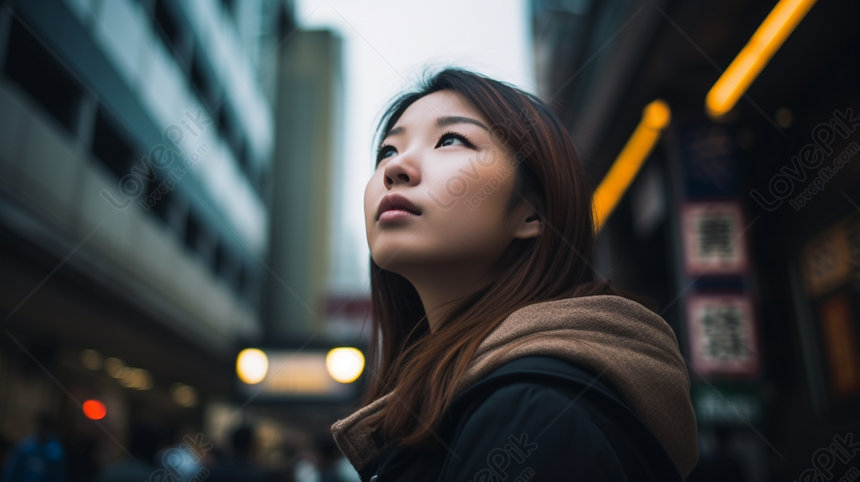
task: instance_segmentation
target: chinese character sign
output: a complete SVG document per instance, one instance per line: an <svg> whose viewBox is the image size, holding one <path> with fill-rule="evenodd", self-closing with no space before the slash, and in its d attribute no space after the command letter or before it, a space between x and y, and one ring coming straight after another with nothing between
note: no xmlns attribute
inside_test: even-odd
<svg viewBox="0 0 860 482"><path fill-rule="evenodd" d="M759 360L754 327L752 303L746 295L698 295L692 295L688 302L688 318L690 322L690 343L693 367L702 375L719 374L726 374L754 376L758 372Z"/></svg>
<svg viewBox="0 0 860 482"><path fill-rule="evenodd" d="M684 265L688 275L694 277L705 275L742 275L746 273L748 263L747 259L745 231L742 209L738 203L729 201L717 202L693 202L685 204L682 209L681 224L684 247Z"/></svg>

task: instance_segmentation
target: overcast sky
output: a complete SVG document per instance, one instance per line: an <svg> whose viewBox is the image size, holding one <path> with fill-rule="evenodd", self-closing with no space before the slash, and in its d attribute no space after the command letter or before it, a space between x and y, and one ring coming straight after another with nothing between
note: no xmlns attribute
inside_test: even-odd
<svg viewBox="0 0 860 482"><path fill-rule="evenodd" d="M497 79L509 82L529 92L535 93L531 46L531 32L527 0L438 0L419 2L397 0L334 1L296 0L296 20L302 29L331 28L343 38L345 95L344 134L338 192L335 237L335 264L332 282L334 290L346 293L358 289L367 281L369 256L365 237L363 211L363 190L373 170L372 148L374 128L385 105L397 94L415 83L423 68L454 65L471 69Z"/></svg>

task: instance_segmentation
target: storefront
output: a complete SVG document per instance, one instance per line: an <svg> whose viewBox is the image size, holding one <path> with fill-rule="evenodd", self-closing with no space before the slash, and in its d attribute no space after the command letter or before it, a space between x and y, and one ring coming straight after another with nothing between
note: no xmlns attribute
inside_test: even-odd
<svg viewBox="0 0 860 482"><path fill-rule="evenodd" d="M719 445L735 459L752 480L795 480L814 467L813 454L860 432L860 166L860 65L856 60L860 38L853 22L860 13L858 4L816 2L727 115L715 120L706 113L705 102L709 90L766 18L776 2L676 2L654 5L643 2L584 2L574 10L559 3L535 1L535 28L539 86L568 127L581 149L583 162L596 185L600 182L642 118L643 107L660 98L671 110L671 121L598 236L596 267L621 287L646 295L675 330L691 373L693 401L700 427L700 453L704 455ZM834 452L830 471L836 480L849 469L844 452Z"/></svg>
<svg viewBox="0 0 860 482"><path fill-rule="evenodd" d="M213 400L232 400L232 358L229 354L222 359L189 341L181 339L126 300L107 296L72 267L65 265L28 297L28 293L45 280L56 260L23 252L8 230L0 247L0 263L3 267L2 286L2 307L7 316L0 348L0 428L5 452L12 443L35 430L37 418L45 414L52 418L67 454L69 474L85 478L107 463L125 457L130 428L136 424L149 424L162 434L162 444L168 444L202 431L206 406Z"/></svg>

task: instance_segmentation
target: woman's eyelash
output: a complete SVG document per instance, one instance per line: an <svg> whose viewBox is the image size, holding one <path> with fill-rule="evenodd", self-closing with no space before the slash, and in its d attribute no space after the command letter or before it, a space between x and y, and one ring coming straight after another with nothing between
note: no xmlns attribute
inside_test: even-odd
<svg viewBox="0 0 860 482"><path fill-rule="evenodd" d="M394 147L388 144L382 144L377 150L377 164L381 160L381 156L384 150L388 148L392 148Z"/></svg>
<svg viewBox="0 0 860 482"><path fill-rule="evenodd" d="M440 142L447 136L455 137L460 140L468 147L474 147L465 136L457 132L453 131L449 131L440 136L439 141Z"/></svg>
<svg viewBox="0 0 860 482"><path fill-rule="evenodd" d="M437 141L437 145L445 138L449 136L456 138L463 142L467 147L473 147L473 144L463 135L455 131L448 131L441 135ZM377 150L377 164L381 161L382 155L387 148L393 148L393 146L388 144L382 144Z"/></svg>

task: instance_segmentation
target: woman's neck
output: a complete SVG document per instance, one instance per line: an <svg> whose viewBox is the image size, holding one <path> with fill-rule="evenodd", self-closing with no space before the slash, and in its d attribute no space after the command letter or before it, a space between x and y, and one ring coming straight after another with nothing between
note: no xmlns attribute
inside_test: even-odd
<svg viewBox="0 0 860 482"><path fill-rule="evenodd" d="M467 270L460 269L453 271L444 270L438 271L421 270L419 274L405 276L413 285L418 293L424 307L431 332L435 332L439 324L447 311L455 307L456 303L490 283L494 277L487 274L475 274L483 272L478 270Z"/></svg>

